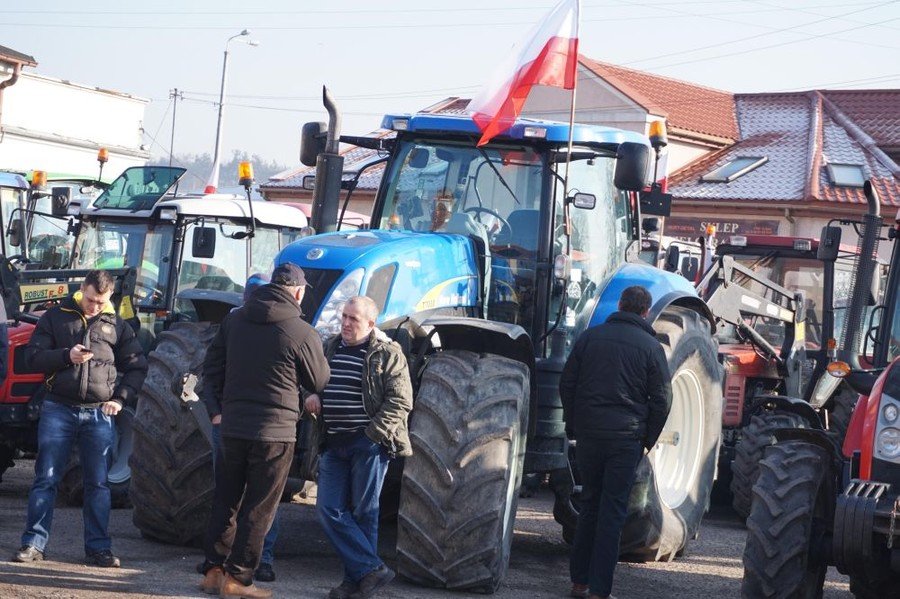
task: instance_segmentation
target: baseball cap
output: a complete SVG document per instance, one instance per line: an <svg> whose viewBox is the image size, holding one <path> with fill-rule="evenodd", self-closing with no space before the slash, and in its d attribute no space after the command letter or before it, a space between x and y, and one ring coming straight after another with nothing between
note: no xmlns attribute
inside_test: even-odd
<svg viewBox="0 0 900 599"><path fill-rule="evenodd" d="M264 273L253 273L246 281L243 294L244 301L246 301L257 288L270 282L270 280L268 275Z"/></svg>
<svg viewBox="0 0 900 599"><path fill-rule="evenodd" d="M271 279L271 283L289 287L307 286L305 275L302 269L293 263L286 262L276 266L272 273Z"/></svg>

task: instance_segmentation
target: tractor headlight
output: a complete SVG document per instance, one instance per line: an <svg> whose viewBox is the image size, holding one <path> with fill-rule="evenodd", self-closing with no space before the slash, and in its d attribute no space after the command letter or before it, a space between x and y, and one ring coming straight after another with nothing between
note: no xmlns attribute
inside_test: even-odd
<svg viewBox="0 0 900 599"><path fill-rule="evenodd" d="M324 339L340 332L343 305L352 297L359 295L365 270L360 268L353 271L342 279L339 284L335 287L325 301L317 319L313 326Z"/></svg>
<svg viewBox="0 0 900 599"><path fill-rule="evenodd" d="M892 404L886 404L882 410L882 416L885 422L889 424L895 423L900 415L900 410L896 405Z"/></svg>
<svg viewBox="0 0 900 599"><path fill-rule="evenodd" d="M890 427L886 427L877 436L875 446L876 452L879 457L884 459L893 460L900 457L900 429Z"/></svg>

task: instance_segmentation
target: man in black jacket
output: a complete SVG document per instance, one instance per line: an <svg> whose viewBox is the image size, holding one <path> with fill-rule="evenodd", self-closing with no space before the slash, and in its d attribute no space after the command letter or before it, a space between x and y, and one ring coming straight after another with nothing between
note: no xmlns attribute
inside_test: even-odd
<svg viewBox="0 0 900 599"><path fill-rule="evenodd" d="M147 371L147 363L132 328L116 315L110 302L115 280L104 270L88 272L80 291L43 313L25 351L25 362L30 368L48 374L45 383L47 392L42 405L38 433L38 453L35 465L35 479L30 493L26 529L14 562L42 561L49 536L57 485L69 459L73 443L78 440L84 487L83 511L85 552L89 564L105 567L120 567L120 560L113 555L108 531L111 497L107 483L108 467L115 435L113 417L127 404L135 401Z"/></svg>
<svg viewBox="0 0 900 599"><path fill-rule="evenodd" d="M222 475L218 483L206 538L206 562L201 587L205 592L250 599L270 597L272 591L254 586L252 579L259 562L264 538L272 523L294 454L301 389L318 394L323 390L331 374L318 333L301 318L300 304L304 294L306 282L303 271L295 265L286 263L274 268L270 284L259 287L242 306L227 315L207 352L204 364L205 392L213 395L222 407L220 429L223 450Z"/></svg>
<svg viewBox="0 0 900 599"><path fill-rule="evenodd" d="M640 285L625 288L620 298L619 310L611 315L604 324L585 331L576 342L563 370L559 388L566 420L573 428L577 443L577 465L582 484L581 507L570 562L573 597L605 598L610 596L613 575L618 557L620 537L627 511L627 503L637 467L645 449L649 451L657 442L667 419L671 403L670 378L666 358L653 329L646 321L652 301L649 292Z"/></svg>

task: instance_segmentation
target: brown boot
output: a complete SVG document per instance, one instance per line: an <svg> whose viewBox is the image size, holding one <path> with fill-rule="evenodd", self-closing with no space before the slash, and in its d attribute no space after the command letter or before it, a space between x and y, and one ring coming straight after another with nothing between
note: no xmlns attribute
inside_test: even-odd
<svg viewBox="0 0 900 599"><path fill-rule="evenodd" d="M258 587L255 584L245 585L230 574L226 572L224 576L224 581L219 591L221 599L268 599L273 595L271 590Z"/></svg>
<svg viewBox="0 0 900 599"><path fill-rule="evenodd" d="M221 587L224 581L224 570L222 566L212 566L205 574L200 586L202 591L207 594L218 594Z"/></svg>

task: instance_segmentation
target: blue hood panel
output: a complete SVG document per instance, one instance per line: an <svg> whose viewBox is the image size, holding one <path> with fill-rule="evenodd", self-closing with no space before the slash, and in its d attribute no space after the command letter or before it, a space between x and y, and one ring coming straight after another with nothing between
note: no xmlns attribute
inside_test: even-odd
<svg viewBox="0 0 900 599"><path fill-rule="evenodd" d="M625 288L634 285L640 285L650 290L654 308L661 299L674 293L685 296L698 297L694 286L682 276L667 272L650 265L635 263L626 263L615 272L603 290L589 322L590 327L602 324L614 312L618 310L618 301Z"/></svg>
<svg viewBox="0 0 900 599"><path fill-rule="evenodd" d="M479 280L476 255L470 239L460 235L373 230L323 234L300 239L288 245L276 256L275 263L291 262L303 268L339 270L348 274L360 268L365 270L361 293L366 294L373 273L383 267L394 265L394 273L379 322L425 310L441 307L473 307L477 304ZM368 295L379 295L373 289Z"/></svg>

